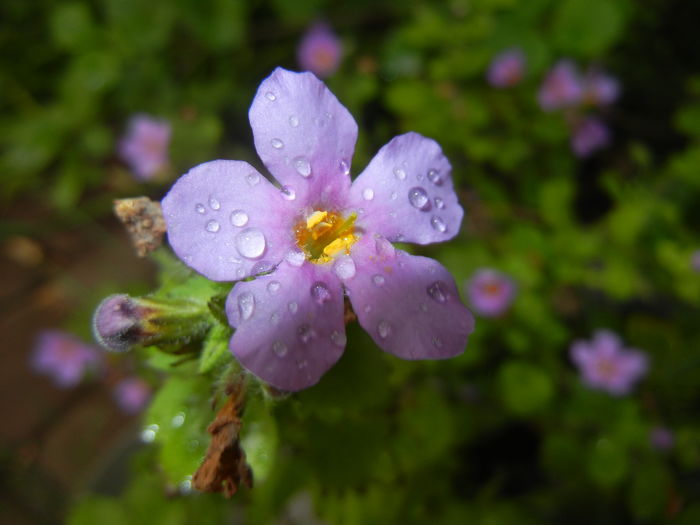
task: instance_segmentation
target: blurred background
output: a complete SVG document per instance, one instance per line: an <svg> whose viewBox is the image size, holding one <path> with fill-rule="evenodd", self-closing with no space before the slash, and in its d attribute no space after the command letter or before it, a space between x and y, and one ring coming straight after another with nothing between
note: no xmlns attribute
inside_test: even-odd
<svg viewBox="0 0 700 525"><path fill-rule="evenodd" d="M416 1L240 0L4 0L0 6L0 269L1 346L0 517L3 523L305 523L351 524L384 523L571 524L700 523L700 105L700 50L696 38L700 4L691 0L489 0ZM466 215L459 235L449 243L412 250L440 260L452 273L478 323L464 355L446 362L404 362L382 353L357 326L349 326L347 354L320 384L268 409L259 407L247 444L260 452L255 488L232 497L191 493L188 475L203 456L211 376L201 375L180 387L160 388L169 369L140 353L112 356L97 349L91 333L91 314L103 296L120 291L142 296L157 287L158 263L137 257L112 209L113 199L144 195L159 200L177 177L199 163L217 158L244 159L266 173L254 150L247 112L258 85L276 67L315 71L356 118L360 131L352 171L356 176L381 146L398 134L413 130L438 140L453 165L453 178ZM156 436L148 427L165 407L173 417L171 429ZM197 417L181 417L174 406L187 405Z"/></svg>

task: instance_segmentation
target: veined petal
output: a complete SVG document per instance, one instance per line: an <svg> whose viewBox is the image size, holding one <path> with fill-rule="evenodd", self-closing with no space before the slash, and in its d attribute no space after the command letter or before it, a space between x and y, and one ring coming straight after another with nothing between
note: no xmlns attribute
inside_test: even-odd
<svg viewBox="0 0 700 525"><path fill-rule="evenodd" d="M426 257L414 256L393 248L385 238L367 235L353 247L353 257L356 267L356 273L353 278L344 282L355 312L361 325L382 349L404 359L439 359L452 357L463 352L474 326L473 316L460 301L455 282L447 270L435 260Z"/></svg>
<svg viewBox="0 0 700 525"><path fill-rule="evenodd" d="M456 235L460 227L464 212L457 199L451 177L451 165L436 142L419 134L410 132L393 139L379 151L363 172L351 185L349 206L358 212L358 226L383 235L391 241L409 242L426 244L448 240Z"/></svg>
<svg viewBox="0 0 700 525"><path fill-rule="evenodd" d="M261 83L250 109L249 116L257 152L268 169L279 182L294 192L300 208L317 205L334 208L341 207L345 200L350 181L350 165L357 137L358 128L352 116L323 83L311 73L297 73L278 68Z"/></svg>
<svg viewBox="0 0 700 525"><path fill-rule="evenodd" d="M280 261L294 244L293 231L294 211L280 191L248 164L241 161L216 160L194 167L177 181L163 200L162 206L170 244L180 259L207 278L218 281L233 281L270 269Z"/></svg>
<svg viewBox="0 0 700 525"><path fill-rule="evenodd" d="M260 378L277 388L289 391L297 391L314 385L329 368L335 364L342 354L346 340L343 317L344 299L340 283L326 267L310 264L295 267L284 261L274 273L246 282L238 282L227 299L226 310L229 321L236 330L231 339L230 346L233 353L243 366Z"/></svg>

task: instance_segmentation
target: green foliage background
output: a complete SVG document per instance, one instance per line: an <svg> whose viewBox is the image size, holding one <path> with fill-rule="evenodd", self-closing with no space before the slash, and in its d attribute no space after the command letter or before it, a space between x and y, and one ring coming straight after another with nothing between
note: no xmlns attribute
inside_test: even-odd
<svg viewBox="0 0 700 525"><path fill-rule="evenodd" d="M135 457L130 485L119 495L88 495L77 501L68 521L74 524L225 522L235 515L249 523L476 523L699 523L700 519L700 373L700 275L690 267L691 254L700 247L700 51L691 43L700 10L693 2L650 0L456 0L444 2L286 0L103 0L59 2L7 0L2 7L0 45L10 51L0 56L0 197L8 203L31 199L74 224L106 216L111 199L146 192L157 198L167 190L169 180L139 185L115 157L115 145L130 115L141 111L168 119L173 125L171 180L195 164L216 158L244 159L263 169L253 149L246 112L259 82L278 65L296 70L295 47L308 25L322 15L344 40L345 56L340 70L326 82L357 120L361 130L352 172L357 174L379 148L398 133L414 130L438 140L449 157L466 216L460 235L451 243L414 250L442 261L462 285L478 267L495 267L516 279L519 292L508 316L479 320L465 354L447 362L404 362L380 352L358 326L349 327L347 353L318 386L273 404L253 391L242 441L256 472L256 487L228 501L213 495L172 495L172 488L185 488L206 447L205 427L214 414L209 405L230 365L226 328L213 326L200 361L172 366L174 359L150 349L141 350L145 363L164 383L142 423L160 425L154 441ZM605 67L620 79L624 96L605 116L615 134L612 147L584 162L572 156L564 117L539 110L536 92L547 69L561 57ZM568 344L609 327L650 356L651 371L632 395L619 399L583 388L568 358ZM513 89L495 90L485 82L485 72L495 53L512 46L522 47L528 59L526 79ZM221 291L167 262L162 254L163 295L195 295L204 302ZM675 448L664 454L650 447L649 431L659 424L673 429ZM2 234L22 228L8 223Z"/></svg>

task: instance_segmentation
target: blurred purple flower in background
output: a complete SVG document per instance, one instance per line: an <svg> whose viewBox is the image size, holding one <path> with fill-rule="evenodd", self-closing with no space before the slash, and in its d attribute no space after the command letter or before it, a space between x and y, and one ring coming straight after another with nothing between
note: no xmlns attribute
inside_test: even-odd
<svg viewBox="0 0 700 525"><path fill-rule="evenodd" d="M603 106L611 104L618 98L620 90L619 82L613 77L597 69L590 69L584 76L582 80L582 86L583 92L582 99L584 103L596 106Z"/></svg>
<svg viewBox="0 0 700 525"><path fill-rule="evenodd" d="M165 168L169 162L168 151L171 133L171 126L167 121L140 114L131 118L125 136L119 141L118 152L123 161L127 164L134 173L136 177L142 180L152 179L157 173Z"/></svg>
<svg viewBox="0 0 700 525"><path fill-rule="evenodd" d="M697 250L692 254L691 259L691 267L694 271L699 272L700 272L700 250Z"/></svg>
<svg viewBox="0 0 700 525"><path fill-rule="evenodd" d="M627 394L632 388L634 384L646 374L648 367L648 361L645 354L637 350L623 348L620 338L612 332L605 330L600 330L595 333L592 341L579 340L574 342L570 349L570 357L579 369L584 384L593 389L602 390L617 396Z"/></svg>
<svg viewBox="0 0 700 525"><path fill-rule="evenodd" d="M504 313L510 306L516 294L516 287L514 282L510 277L505 274L495 270L487 268L483 268L476 271L472 278L468 281L467 292L473 309L479 314L485 317L497 317Z"/></svg>
<svg viewBox="0 0 700 525"><path fill-rule="evenodd" d="M563 60L556 63L546 76L540 88L538 95L538 100L541 108L546 111L550 111L564 108L576 105L580 102L583 92L580 76L574 64L568 60Z"/></svg>
<svg viewBox="0 0 700 525"><path fill-rule="evenodd" d="M651 429L649 439L652 447L660 451L667 451L674 447L675 441L675 436L671 430L662 426L657 426Z"/></svg>
<svg viewBox="0 0 700 525"><path fill-rule="evenodd" d="M347 294L360 324L383 350L405 359L441 359L458 355L464 350L475 321L461 301L453 278L444 267L432 259L408 254L391 246L392 241L426 244L445 241L457 235L464 214L453 188L450 164L437 143L414 132L398 136L383 147L353 182L349 176L358 130L355 120L323 83L310 73L296 73L277 68L260 86L249 111L256 150L282 189L277 188L245 161L213 161L195 167L177 181L162 202L170 244L177 255L189 266L214 281L237 281L226 301L226 314L235 331L230 342L231 351L248 370L279 389L295 391L314 385L341 356L345 347L344 301ZM239 281L256 275L255 281Z"/></svg>
<svg viewBox="0 0 700 525"><path fill-rule="evenodd" d="M586 157L610 144L610 133L606 125L598 117L588 116L577 121L573 126L571 138L571 147L575 155L582 158Z"/></svg>
<svg viewBox="0 0 700 525"><path fill-rule="evenodd" d="M298 47L297 53L298 61L302 69L313 73L322 78L324 78L334 73L339 67L342 56L342 45L340 39L333 33L328 25L324 23L316 23L307 32L302 39Z"/></svg>
<svg viewBox="0 0 700 525"><path fill-rule="evenodd" d="M494 87L505 88L517 85L523 79L525 68L525 57L523 53L520 49L509 49L498 54L491 62L487 75L488 82Z"/></svg>
<svg viewBox="0 0 700 525"><path fill-rule="evenodd" d="M135 414L144 409L151 397L151 388L145 381L137 377L129 377L119 382L114 389L113 393L115 401L122 411L128 414Z"/></svg>
<svg viewBox="0 0 700 525"><path fill-rule="evenodd" d="M31 357L32 368L37 372L51 377L57 386L64 388L73 387L80 383L86 374L91 371L96 371L100 368L102 361L101 352L96 348L85 343L76 337L68 333L54 330L40 332Z"/></svg>

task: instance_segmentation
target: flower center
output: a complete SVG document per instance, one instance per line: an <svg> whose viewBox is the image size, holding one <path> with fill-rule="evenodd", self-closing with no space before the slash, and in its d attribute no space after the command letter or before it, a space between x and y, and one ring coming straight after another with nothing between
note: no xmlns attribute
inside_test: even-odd
<svg viewBox="0 0 700 525"><path fill-rule="evenodd" d="M328 262L337 254L341 252L349 253L351 246L359 239L355 232L354 225L357 215L353 213L346 217L335 211L315 210L308 217L298 222L295 227L295 235L298 245L305 254L308 260L317 264L322 264Z"/></svg>

